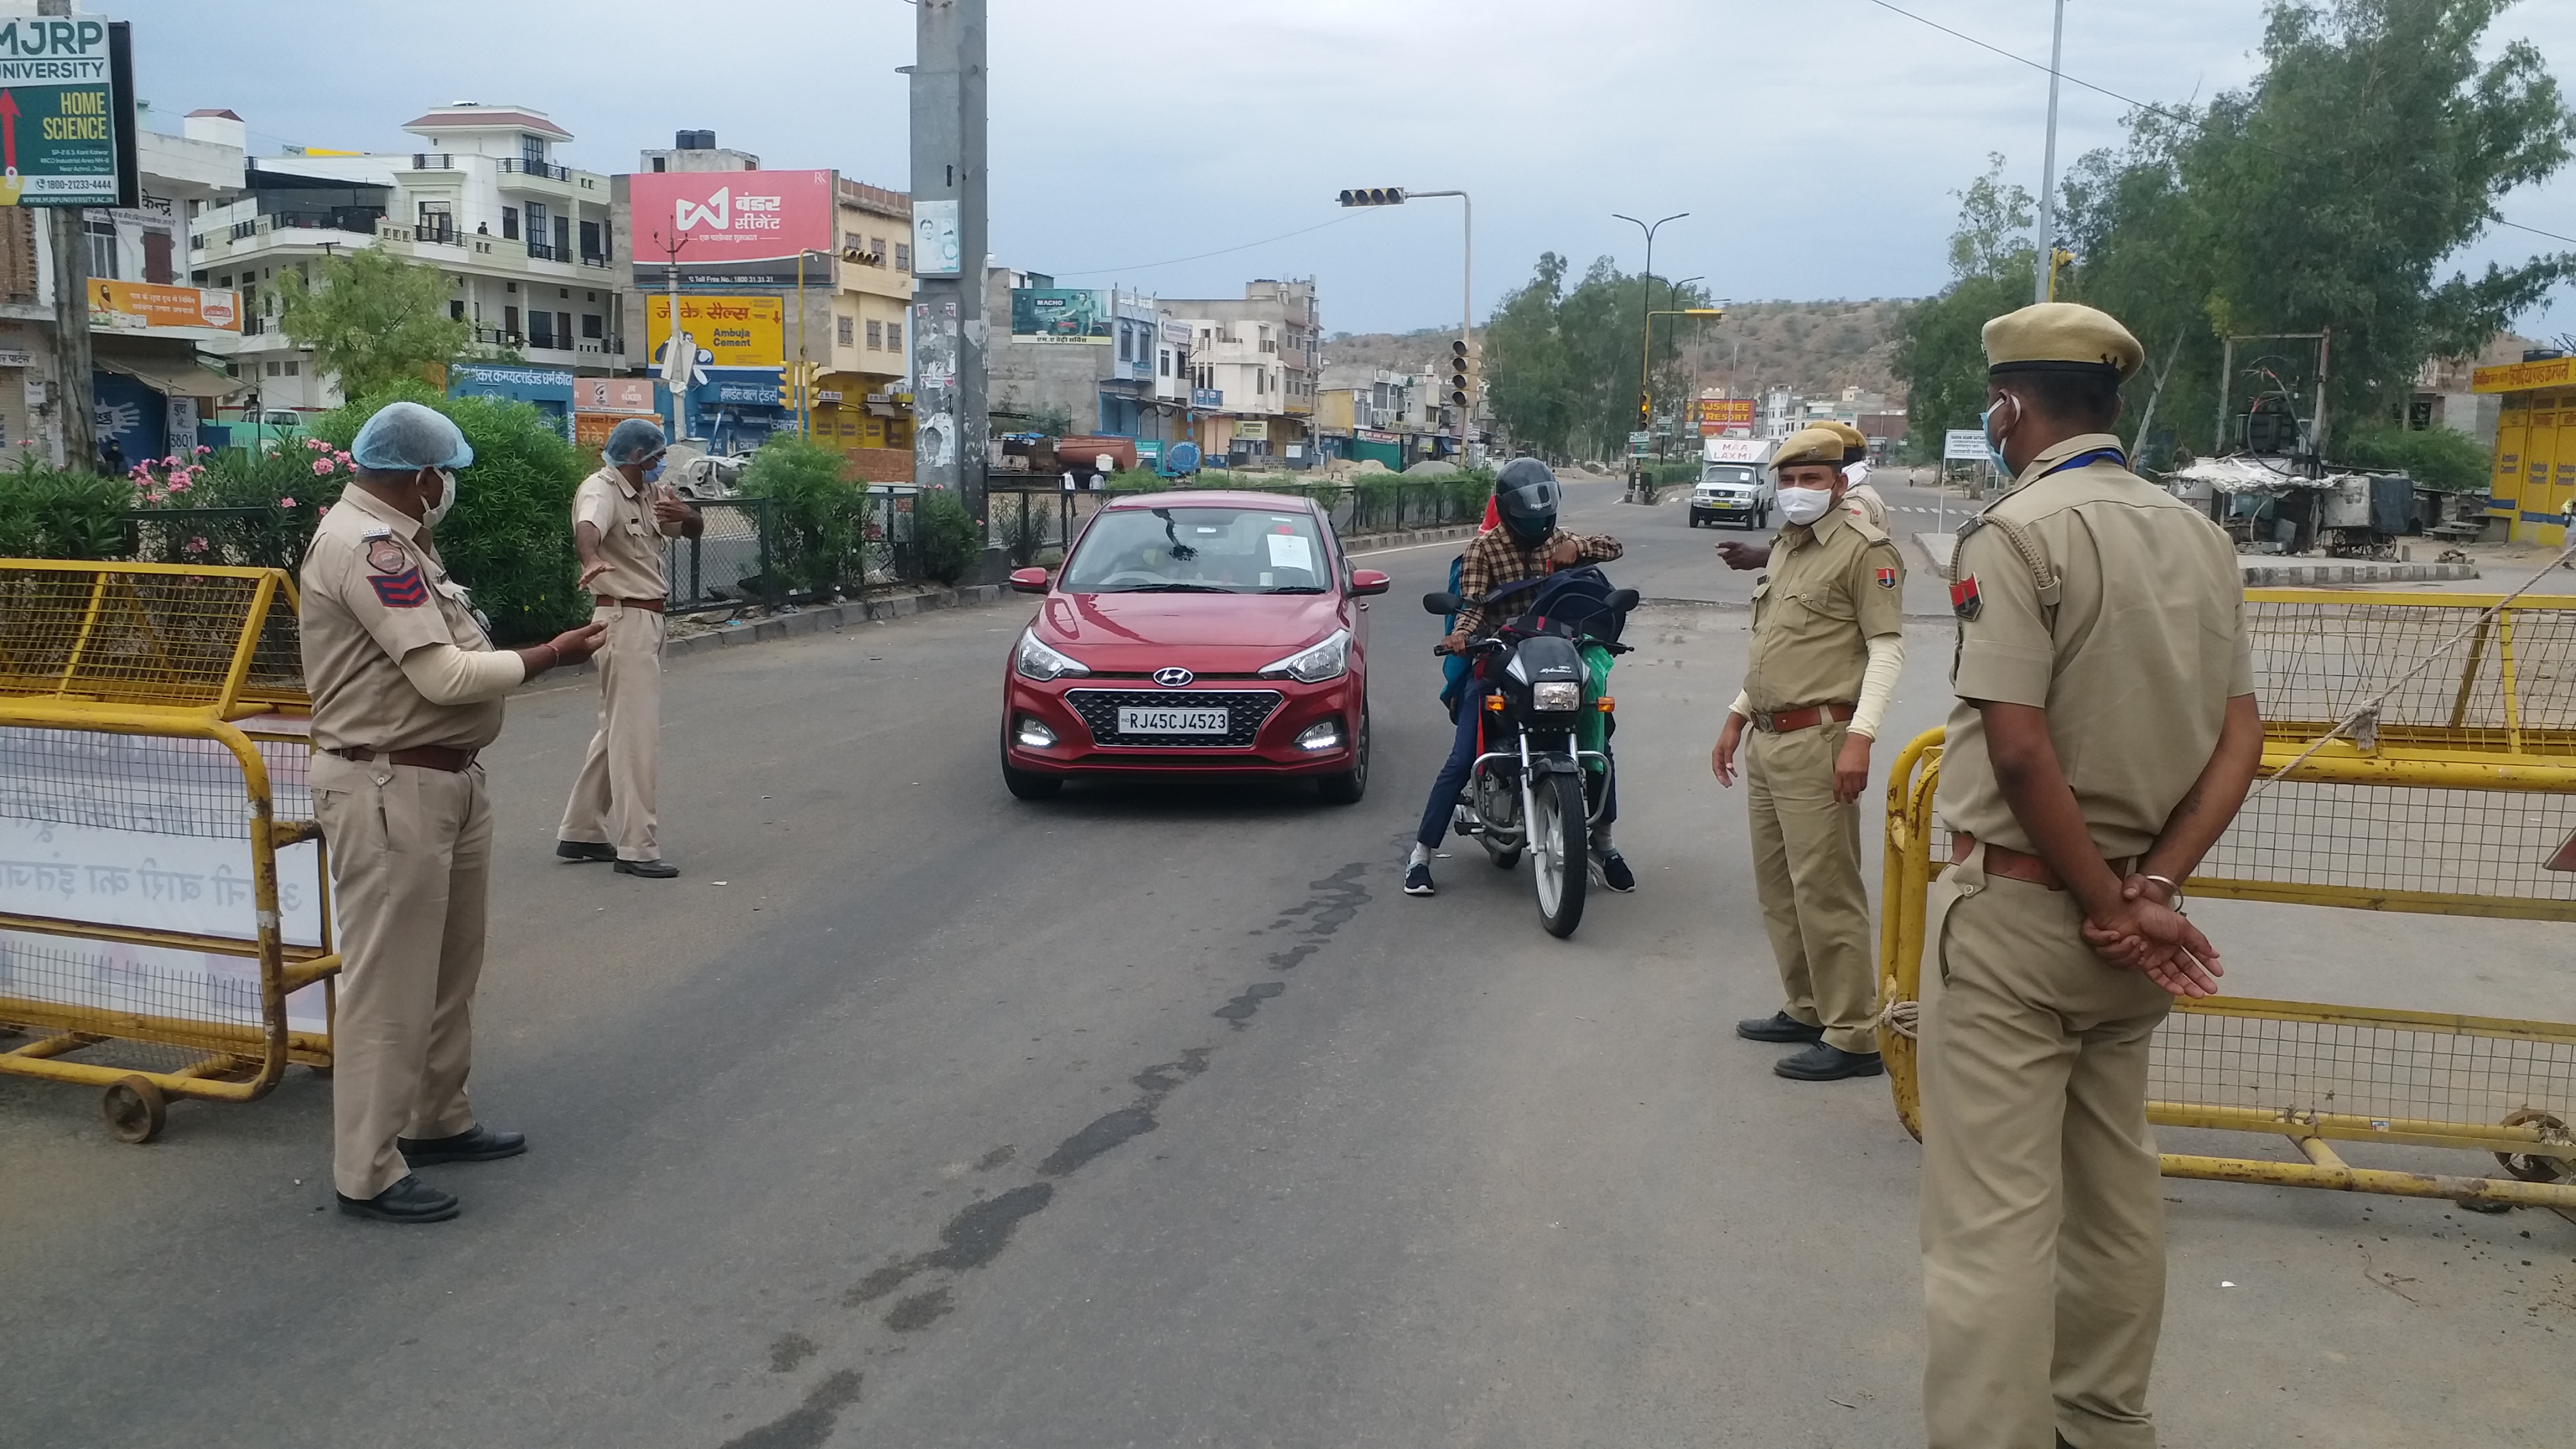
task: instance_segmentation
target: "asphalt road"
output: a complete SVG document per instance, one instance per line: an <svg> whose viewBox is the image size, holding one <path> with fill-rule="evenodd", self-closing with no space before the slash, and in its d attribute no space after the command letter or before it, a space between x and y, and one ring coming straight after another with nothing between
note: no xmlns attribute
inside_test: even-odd
<svg viewBox="0 0 2576 1449"><path fill-rule="evenodd" d="M1742 612L1676 605L1639 616L1617 678L1635 896L1599 896L1570 943L1540 933L1526 882L1465 851L1440 860L1438 898L1403 898L1395 867L1446 739L1418 593L1441 583L1452 544L1374 557L1399 583L1374 609L1375 776L1366 802L1338 810L1284 790L1080 789L1035 806L1005 796L993 764L998 675L1022 609L962 611L683 660L666 701L666 846L686 877L655 884L551 860L551 828L590 725L587 688L543 688L517 700L492 764L503 845L474 1081L482 1113L532 1135L527 1157L429 1171L467 1199L464 1217L430 1229L357 1223L329 1210L327 1083L302 1072L250 1107L178 1105L160 1143L127 1148L99 1129L94 1093L0 1077L0 1442L33 1446L613 1446L1612 1445L1880 1446L1919 1442L1920 1313L1913 1223L1917 1157L1878 1081L1791 1085L1726 1025L1777 1005L1748 882L1741 804L1707 778L1710 728L1742 671ZM2173 1182L2174 1278L2158 1397L2171 1445L2556 1444L2576 1399L2576 1226L2541 1213L2477 1218L2442 1204ZM2209 908L2245 980L2267 993L2571 1015L2561 926L2365 917L2293 922ZM1735 590L1677 508L1629 509L1580 484L1570 517L1628 542L1622 576L1668 598ZM1946 631L1916 629L1892 741L1939 719Z"/></svg>

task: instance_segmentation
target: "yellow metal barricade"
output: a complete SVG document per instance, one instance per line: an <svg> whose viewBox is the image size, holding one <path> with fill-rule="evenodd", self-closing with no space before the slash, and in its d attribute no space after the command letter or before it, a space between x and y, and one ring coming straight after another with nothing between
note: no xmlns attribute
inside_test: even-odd
<svg viewBox="0 0 2576 1449"><path fill-rule="evenodd" d="M244 1101L266 1094L291 1062L328 1070L334 953L319 830L310 819L305 722L291 578L275 569L0 560L0 1071L104 1087L109 1126L126 1141L148 1141L161 1130L168 1096Z"/></svg>
<svg viewBox="0 0 2576 1449"><path fill-rule="evenodd" d="M2190 882L2190 897L2475 917L2576 921L2576 598L2529 599L2497 612L2491 598L2266 590L2247 593L2267 742L2259 787ZM2165 1154L2166 1175L2576 1209L2576 1023L2221 996L2179 1002L2151 1044L2150 1119L2161 1126L2260 1132L2290 1139L2302 1160ZM1919 997L1928 888L1948 861L1947 836L1933 816L1942 731L1912 740L1894 761L1888 790L1881 947L1889 1074L1899 1115L1919 1138L1923 1128L1913 1027ZM2492 1153L2501 1174L2398 1171L2352 1166L2333 1149L2337 1141Z"/></svg>

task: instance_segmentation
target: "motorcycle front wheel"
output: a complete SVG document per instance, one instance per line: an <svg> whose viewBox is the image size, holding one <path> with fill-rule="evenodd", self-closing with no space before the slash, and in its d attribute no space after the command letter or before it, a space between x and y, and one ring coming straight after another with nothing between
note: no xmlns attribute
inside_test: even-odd
<svg viewBox="0 0 2576 1449"><path fill-rule="evenodd" d="M1559 938L1569 937L1578 926L1583 912L1588 875L1588 835L1584 793L1579 773L1551 773L1532 790L1533 818L1529 823L1529 850L1533 860L1537 901L1546 931Z"/></svg>

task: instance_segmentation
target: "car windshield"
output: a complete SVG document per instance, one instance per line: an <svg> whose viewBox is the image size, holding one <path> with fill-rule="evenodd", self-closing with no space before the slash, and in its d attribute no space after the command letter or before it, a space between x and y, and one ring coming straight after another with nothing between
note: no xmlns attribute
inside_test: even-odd
<svg viewBox="0 0 2576 1449"><path fill-rule="evenodd" d="M1753 468L1738 466L1712 466L1705 471L1702 481L1703 485L1718 485L1751 486L1754 481Z"/></svg>
<svg viewBox="0 0 2576 1449"><path fill-rule="evenodd" d="M1161 592L1320 593L1328 587L1325 553L1313 514L1301 511L1205 506L1175 506L1156 508L1114 508L1102 512L1085 532L1061 574L1060 589L1081 593Z"/></svg>

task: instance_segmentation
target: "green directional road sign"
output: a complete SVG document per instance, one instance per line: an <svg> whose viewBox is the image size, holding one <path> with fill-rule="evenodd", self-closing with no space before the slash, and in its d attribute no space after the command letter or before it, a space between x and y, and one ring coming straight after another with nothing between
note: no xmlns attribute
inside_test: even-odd
<svg viewBox="0 0 2576 1449"><path fill-rule="evenodd" d="M94 17L19 17L0 20L0 204L53 206L130 205L133 148L130 57L125 44L127 26Z"/></svg>

